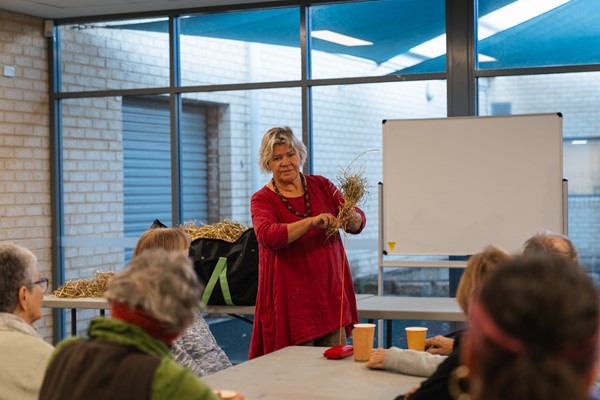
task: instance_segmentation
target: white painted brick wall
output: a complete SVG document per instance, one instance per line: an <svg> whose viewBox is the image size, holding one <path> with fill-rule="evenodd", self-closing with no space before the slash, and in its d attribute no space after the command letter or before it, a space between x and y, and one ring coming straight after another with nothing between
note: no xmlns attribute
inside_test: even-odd
<svg viewBox="0 0 600 400"><path fill-rule="evenodd" d="M0 190L0 240L8 240L28 248L38 257L38 268L43 276L51 278L51 236L49 147L47 58L46 44L43 34L43 21L37 18L0 11ZM51 343L52 331L50 310L44 309L42 319L36 323L42 336ZM15 70L15 77L4 77L3 66L13 66Z"/></svg>

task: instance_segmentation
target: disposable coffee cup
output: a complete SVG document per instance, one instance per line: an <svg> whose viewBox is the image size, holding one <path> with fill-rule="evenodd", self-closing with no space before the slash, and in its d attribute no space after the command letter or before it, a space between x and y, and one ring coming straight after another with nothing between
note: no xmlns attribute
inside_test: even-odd
<svg viewBox="0 0 600 400"><path fill-rule="evenodd" d="M408 346L408 349L419 351L425 351L425 342L428 328L424 327L405 327Z"/></svg>
<svg viewBox="0 0 600 400"><path fill-rule="evenodd" d="M362 323L358 324L355 324L352 333L354 353L354 360L362 362L369 360L373 351L375 324L369 323Z"/></svg>

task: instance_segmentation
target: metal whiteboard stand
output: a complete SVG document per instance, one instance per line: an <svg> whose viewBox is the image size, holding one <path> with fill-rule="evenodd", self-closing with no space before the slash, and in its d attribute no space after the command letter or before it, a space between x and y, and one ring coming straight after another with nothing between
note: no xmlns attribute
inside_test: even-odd
<svg viewBox="0 0 600 400"><path fill-rule="evenodd" d="M563 234L568 237L568 180L567 178L563 178L562 183L562 191L563 213L563 230L562 234Z"/></svg>
<svg viewBox="0 0 600 400"><path fill-rule="evenodd" d="M384 255L388 255L385 249L384 239L383 192L383 183L379 181L378 186L378 247L378 267L377 296L384 296L383 272L383 268L419 267L429 267L438 268L442 267L455 268L465 268L467 261L437 261L433 260L427 261L416 260L406 261L397 260L393 261L388 261L384 260ZM568 237L568 178L562 178L562 207L563 211L562 226L562 234ZM379 319L377 325L377 335L379 347L383 347L383 328L384 320ZM389 336L391 330L388 325L388 344L392 342Z"/></svg>
<svg viewBox="0 0 600 400"><path fill-rule="evenodd" d="M379 226L378 239L378 269L377 296L384 296L383 271L384 268L424 267L441 268L441 267L456 268L464 268L467 262L463 261L416 260L405 261L399 260L384 260L384 255L388 255L385 249L384 238L383 193L383 182L378 182L378 201L379 205L378 212L378 220ZM378 345L383 348L383 328L384 320L379 319L377 324L377 328ZM388 321L388 336L387 340L388 348L391 343L391 339L389 336L391 333L391 326Z"/></svg>

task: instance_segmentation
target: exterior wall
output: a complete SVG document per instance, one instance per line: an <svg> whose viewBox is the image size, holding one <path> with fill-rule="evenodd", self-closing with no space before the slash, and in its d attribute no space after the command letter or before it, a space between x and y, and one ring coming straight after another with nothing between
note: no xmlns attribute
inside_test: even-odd
<svg viewBox="0 0 600 400"><path fill-rule="evenodd" d="M15 77L7 77L0 71L0 216L0 240L14 242L31 250L38 257L38 268L42 276L51 278L51 218L50 195L50 166L48 100L48 77L46 40L43 34L43 21L37 18L6 12L0 10L0 68L7 66L15 66ZM51 343L52 329L49 309L43 309L43 318L36 323L42 336Z"/></svg>

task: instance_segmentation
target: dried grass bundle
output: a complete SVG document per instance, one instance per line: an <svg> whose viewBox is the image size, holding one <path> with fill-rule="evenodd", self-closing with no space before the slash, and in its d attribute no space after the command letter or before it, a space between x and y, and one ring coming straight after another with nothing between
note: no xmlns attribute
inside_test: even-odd
<svg viewBox="0 0 600 400"><path fill-rule="evenodd" d="M347 170L343 170L340 176L337 177L338 182L338 186L341 191L345 201L340 208L337 216L341 226L345 230L350 220L354 215L356 206L360 203L366 193L367 180L364 176L365 171L364 167L354 174Z"/></svg>
<svg viewBox="0 0 600 400"><path fill-rule="evenodd" d="M340 175L337 176L337 186L345 200L340 209L337 216L340 224L338 229L330 229L326 232L328 237L337 234L339 227L345 232L351 219L354 215L356 206L360 204L367 192L367 180L364 176L366 170L363 164L357 171L353 166L354 162L360 157L366 153L372 151L378 151L378 149L372 149L364 152L355 157L346 168L342 168Z"/></svg>
<svg viewBox="0 0 600 400"><path fill-rule="evenodd" d="M103 297L108 288L108 283L116 273L112 271L108 271L106 272L95 272L93 277L89 279L81 279L69 281L64 285L55 290L53 294L58 297L65 298Z"/></svg>
<svg viewBox="0 0 600 400"><path fill-rule="evenodd" d="M243 233L251 227L240 223L229 220L225 220L212 224L207 224L198 226L193 222L188 222L180 227L190 236L191 240L194 240L198 238L221 239L232 243L238 240Z"/></svg>

